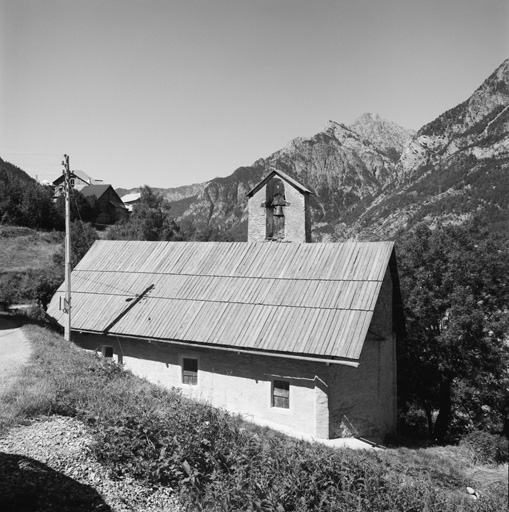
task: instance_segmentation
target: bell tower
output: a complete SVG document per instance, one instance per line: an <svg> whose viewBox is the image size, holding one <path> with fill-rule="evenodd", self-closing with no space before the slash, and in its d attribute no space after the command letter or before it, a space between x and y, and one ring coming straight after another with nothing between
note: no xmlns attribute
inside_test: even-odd
<svg viewBox="0 0 509 512"><path fill-rule="evenodd" d="M248 242L276 241L285 242L299 242L303 243L311 241L311 230L309 206L309 196L311 192L295 180L273 167L268 175L248 193Z"/></svg>

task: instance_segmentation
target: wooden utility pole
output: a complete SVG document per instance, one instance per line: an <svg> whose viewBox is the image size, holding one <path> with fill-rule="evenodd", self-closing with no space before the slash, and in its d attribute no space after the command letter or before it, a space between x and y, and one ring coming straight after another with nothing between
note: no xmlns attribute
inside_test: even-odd
<svg viewBox="0 0 509 512"><path fill-rule="evenodd" d="M71 243L70 220L70 206L71 184L69 161L69 156L64 154L64 159L62 163L64 166L64 170L65 212L65 292L64 307L63 311L65 315L64 334L65 341L71 341Z"/></svg>

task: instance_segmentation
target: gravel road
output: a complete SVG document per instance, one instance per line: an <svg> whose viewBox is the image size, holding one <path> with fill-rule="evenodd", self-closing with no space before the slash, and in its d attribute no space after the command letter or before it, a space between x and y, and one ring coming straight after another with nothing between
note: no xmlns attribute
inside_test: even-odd
<svg viewBox="0 0 509 512"><path fill-rule="evenodd" d="M28 360L31 353L30 345L21 328L16 322L3 316L0 316L0 394L9 386L13 378L19 370Z"/></svg>
<svg viewBox="0 0 509 512"><path fill-rule="evenodd" d="M28 425L20 425L12 428L0 438L0 512L176 512L180 510L170 489L151 489L140 485L134 480L112 480L103 466L97 462L91 449L93 441L91 434L83 424L75 419L61 416L38 417ZM16 374L28 362L31 352L30 343L19 326L13 320L0 316L0 394L15 384Z"/></svg>
<svg viewBox="0 0 509 512"><path fill-rule="evenodd" d="M127 479L113 481L109 476L107 470L95 460L91 450L93 439L83 424L72 418L57 416L39 418L29 425L14 427L4 438L0 438L0 511L5 512L152 512L177 512L179 508L169 489L154 490L140 485L135 481Z"/></svg>

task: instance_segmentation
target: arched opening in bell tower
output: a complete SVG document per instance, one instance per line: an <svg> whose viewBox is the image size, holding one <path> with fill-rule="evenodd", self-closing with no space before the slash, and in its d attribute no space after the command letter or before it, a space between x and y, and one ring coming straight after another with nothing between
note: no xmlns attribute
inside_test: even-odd
<svg viewBox="0 0 509 512"><path fill-rule="evenodd" d="M283 239L285 236L285 208L287 205L285 195L285 186L284 181L277 177L273 177L267 184L266 191L266 239Z"/></svg>

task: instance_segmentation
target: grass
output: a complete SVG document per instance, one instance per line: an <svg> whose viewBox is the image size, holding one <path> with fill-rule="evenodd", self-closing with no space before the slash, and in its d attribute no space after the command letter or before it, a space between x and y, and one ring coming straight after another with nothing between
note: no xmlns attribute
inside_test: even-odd
<svg viewBox="0 0 509 512"><path fill-rule="evenodd" d="M40 415L62 414L76 417L88 425L94 435L96 455L116 478L133 477L151 487L170 486L177 491L183 506L189 510L360 511L465 511L486 512L503 510L507 503L507 467L476 466L463 447L432 448L415 450L404 448L373 452L337 450L288 438L274 431L252 427L226 412L185 398L177 390L164 390L132 375L116 365L65 342L59 335L39 327L27 326L25 331L35 347L30 364L23 370L16 385L0 397L0 431ZM479 500L467 496L466 485L481 493Z"/></svg>
<svg viewBox="0 0 509 512"><path fill-rule="evenodd" d="M60 247L63 241L63 233L55 232L43 232L30 229L10 226L0 226L0 274L9 272L14 273L25 272L31 269L42 269L47 267L51 264L53 255Z"/></svg>

